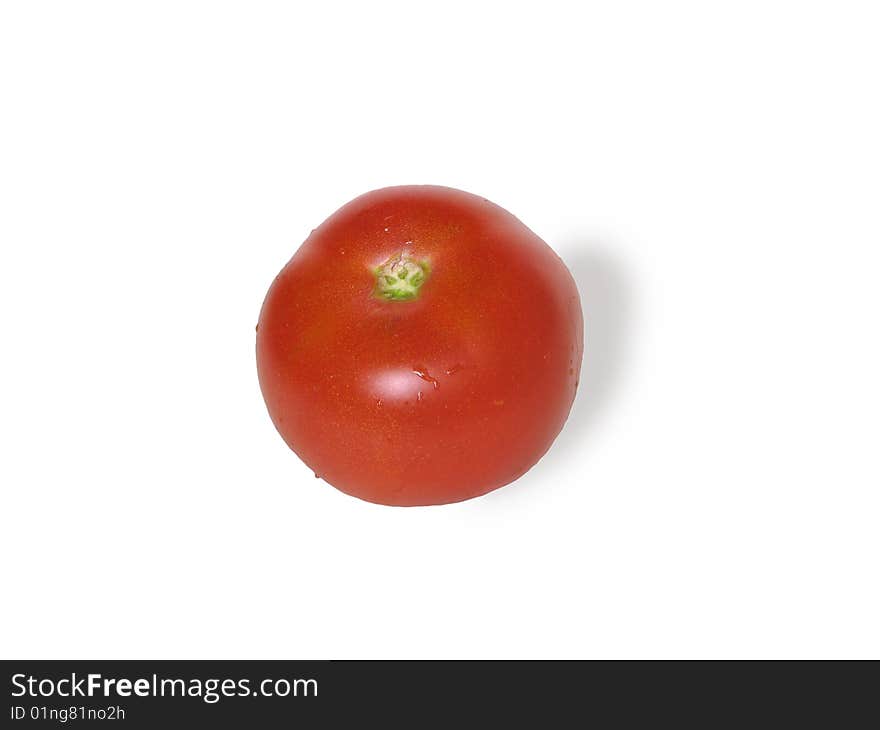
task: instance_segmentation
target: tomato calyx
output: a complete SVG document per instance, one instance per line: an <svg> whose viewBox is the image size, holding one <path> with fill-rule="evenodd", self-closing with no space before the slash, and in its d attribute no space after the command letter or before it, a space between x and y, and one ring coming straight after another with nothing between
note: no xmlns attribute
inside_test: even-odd
<svg viewBox="0 0 880 730"><path fill-rule="evenodd" d="M408 257L407 253L403 252L391 257L384 263L375 269L376 282L375 295L379 298L389 301L405 301L417 298L421 287L426 280L429 272L428 262L424 260L418 262Z"/></svg>

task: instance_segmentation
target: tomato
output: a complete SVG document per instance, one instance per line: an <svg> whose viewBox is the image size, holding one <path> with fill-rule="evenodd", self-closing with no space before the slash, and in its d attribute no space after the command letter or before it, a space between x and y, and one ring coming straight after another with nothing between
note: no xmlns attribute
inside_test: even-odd
<svg viewBox="0 0 880 730"><path fill-rule="evenodd" d="M433 186L400 186L370 192L348 203L315 229L272 283L259 316L256 347L259 381L272 421L288 445L319 477L348 494L376 503L407 506L440 504L469 499L510 483L531 468L549 448L566 420L577 389L583 349L583 321L578 293L572 275L550 247L510 213L482 198L455 189Z"/></svg>

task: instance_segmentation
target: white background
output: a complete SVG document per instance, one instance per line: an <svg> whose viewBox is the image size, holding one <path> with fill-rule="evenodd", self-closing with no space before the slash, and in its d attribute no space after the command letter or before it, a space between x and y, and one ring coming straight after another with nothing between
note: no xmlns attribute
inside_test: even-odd
<svg viewBox="0 0 880 730"><path fill-rule="evenodd" d="M7 658L880 657L880 467L880 283L880 27L876 2L409 2L4 2L0 11L0 314L2 320L0 565L0 654ZM275 434L260 397L254 363L254 327L265 289L307 233L340 205L366 190L401 183L442 183L482 194L518 216L564 256L579 283L587 322L585 375L570 421L548 456L515 484L477 500L440 508L392 509L359 502L318 481Z"/></svg>

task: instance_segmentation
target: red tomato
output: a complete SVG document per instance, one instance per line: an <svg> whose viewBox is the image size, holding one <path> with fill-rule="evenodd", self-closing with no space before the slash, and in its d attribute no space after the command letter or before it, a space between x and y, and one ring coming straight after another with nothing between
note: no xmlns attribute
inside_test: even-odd
<svg viewBox="0 0 880 730"><path fill-rule="evenodd" d="M583 348L583 322L578 293L570 272L549 246L510 213L480 197L449 188L430 186L401 186L366 193L341 208L310 235L273 282L261 310L257 338L257 364L261 388L273 422L291 449L319 476L345 493L376 503L407 506L450 503L481 495L517 479L545 454L567 419L577 388Z"/></svg>

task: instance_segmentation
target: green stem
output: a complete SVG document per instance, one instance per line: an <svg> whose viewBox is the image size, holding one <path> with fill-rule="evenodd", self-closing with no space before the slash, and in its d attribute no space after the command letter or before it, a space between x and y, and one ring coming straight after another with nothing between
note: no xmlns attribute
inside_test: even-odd
<svg viewBox="0 0 880 730"><path fill-rule="evenodd" d="M403 301L412 300L418 297L420 288L424 284L429 272L428 261L417 262L407 257L406 253L401 253L393 256L375 270L376 282L375 296L388 301Z"/></svg>

